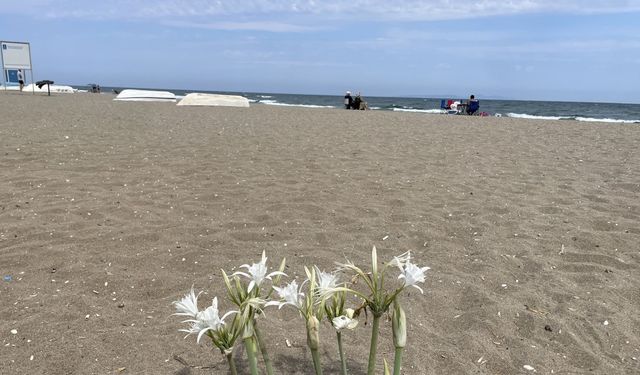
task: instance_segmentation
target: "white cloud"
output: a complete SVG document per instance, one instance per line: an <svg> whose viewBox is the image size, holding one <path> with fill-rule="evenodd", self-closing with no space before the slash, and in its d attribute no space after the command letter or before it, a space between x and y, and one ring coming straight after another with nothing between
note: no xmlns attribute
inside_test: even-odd
<svg viewBox="0 0 640 375"><path fill-rule="evenodd" d="M251 20L282 19L294 16L303 17L300 22L308 27L309 20L344 20L355 19L375 21L407 20L422 21L484 17L488 16L546 12L557 13L591 14L621 12L640 12L640 1L620 0L603 0L595 1L573 0L433 0L406 0L399 2L384 0L301 0L293 2L289 0L139 0L109 0L99 1L73 0L23 0L15 3L3 4L0 13L25 14L36 17L69 18L124 19L187 19L209 17L219 18L215 22L220 22L229 17L241 17ZM245 25L251 28L257 26L248 21ZM267 29L274 26L266 24Z"/></svg>
<svg viewBox="0 0 640 375"><path fill-rule="evenodd" d="M281 32L296 32L315 31L321 29L316 27L309 27L287 23L275 22L263 22L259 21L243 22L202 22L174 21L167 21L162 24L169 26L218 30L227 30L231 31L236 30L251 30L258 31Z"/></svg>

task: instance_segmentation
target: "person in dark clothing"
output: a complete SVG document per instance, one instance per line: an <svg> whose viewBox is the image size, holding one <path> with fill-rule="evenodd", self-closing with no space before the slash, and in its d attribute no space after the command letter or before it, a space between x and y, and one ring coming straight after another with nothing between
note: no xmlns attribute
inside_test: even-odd
<svg viewBox="0 0 640 375"><path fill-rule="evenodd" d="M350 91L347 91L345 95L344 100L345 109L351 109L353 104L353 99Z"/></svg>
<svg viewBox="0 0 640 375"><path fill-rule="evenodd" d="M359 94L353 99L352 109L357 110L359 110L361 105L362 99L360 95Z"/></svg>
<svg viewBox="0 0 640 375"><path fill-rule="evenodd" d="M466 107L466 113L469 115L474 115L479 109L479 100L475 99L475 95L471 95Z"/></svg>
<svg viewBox="0 0 640 375"><path fill-rule="evenodd" d="M24 75L21 69L18 69L17 75L19 86L20 91L23 91L24 86L25 82L24 79Z"/></svg>

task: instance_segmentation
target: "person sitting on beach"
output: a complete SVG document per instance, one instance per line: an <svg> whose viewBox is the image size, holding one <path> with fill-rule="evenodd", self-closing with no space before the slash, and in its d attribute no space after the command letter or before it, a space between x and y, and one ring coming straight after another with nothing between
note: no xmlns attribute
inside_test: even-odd
<svg viewBox="0 0 640 375"><path fill-rule="evenodd" d="M345 109L351 109L353 104L353 98L350 91L347 91L345 95L344 100Z"/></svg>
<svg viewBox="0 0 640 375"><path fill-rule="evenodd" d="M362 99L359 92L353 100L352 106L351 108L355 110L361 109L360 108L360 106Z"/></svg>
<svg viewBox="0 0 640 375"><path fill-rule="evenodd" d="M479 100L475 99L475 95L471 95L469 100L467 103L466 108L466 112L468 115L472 115L476 113L479 109Z"/></svg>
<svg viewBox="0 0 640 375"><path fill-rule="evenodd" d="M360 93L358 93L355 98L352 105L352 109L357 110L365 110L369 109L366 101L364 101Z"/></svg>

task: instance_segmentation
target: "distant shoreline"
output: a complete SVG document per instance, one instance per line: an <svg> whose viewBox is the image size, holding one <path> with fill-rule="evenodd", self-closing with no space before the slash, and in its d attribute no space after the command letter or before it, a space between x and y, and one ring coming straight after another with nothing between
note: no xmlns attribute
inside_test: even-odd
<svg viewBox="0 0 640 375"><path fill-rule="evenodd" d="M614 124L629 124L640 123L640 104L608 103L592 103L570 102L503 100L493 100L480 98L480 112L506 117L535 119L540 120L574 120L584 122L604 122ZM217 94L238 95L246 96L253 104L259 103L267 105L315 108L343 108L343 97L339 95L306 95L267 93L233 92L209 92ZM363 95L371 110L377 110L403 112L413 112L429 114L441 114L445 112L440 109L442 99L455 99L465 102L465 98L422 98L378 97ZM158 91L168 91L176 94L179 98L191 92L208 92L206 91L188 90L154 89ZM102 93L112 93L114 89L120 92L121 88L109 87L102 87Z"/></svg>

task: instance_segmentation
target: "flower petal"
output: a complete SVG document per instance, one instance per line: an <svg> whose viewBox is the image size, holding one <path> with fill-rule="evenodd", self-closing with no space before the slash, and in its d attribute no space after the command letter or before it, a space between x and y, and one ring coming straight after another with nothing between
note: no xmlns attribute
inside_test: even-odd
<svg viewBox="0 0 640 375"><path fill-rule="evenodd" d="M233 310L231 311L230 311L224 314L220 320L222 321L222 324L224 324L224 322L225 318L233 314L237 314L239 312L234 310Z"/></svg>
<svg viewBox="0 0 640 375"><path fill-rule="evenodd" d="M419 291L420 289L421 294L424 294L424 292L422 288L415 284L412 285L412 286L418 289Z"/></svg>
<svg viewBox="0 0 640 375"><path fill-rule="evenodd" d="M248 274L244 272L239 271L235 271L237 272L234 272L231 276L241 275L242 276L249 278L250 278L252 277Z"/></svg>
<svg viewBox="0 0 640 375"><path fill-rule="evenodd" d="M203 334L205 334L208 330L209 332L209 329L211 328L207 327L203 329L198 333L197 339L197 343L199 343L200 340Z"/></svg>
<svg viewBox="0 0 640 375"><path fill-rule="evenodd" d="M195 317L198 313L197 299L202 292L200 292L196 296L192 287L189 293L188 293L179 301L175 301L172 303L175 307L178 312L173 315L181 316L188 316Z"/></svg>
<svg viewBox="0 0 640 375"><path fill-rule="evenodd" d="M272 276L276 276L279 275L283 276L288 277L284 272L279 271L275 271L270 273L266 276L266 278L271 279Z"/></svg>

